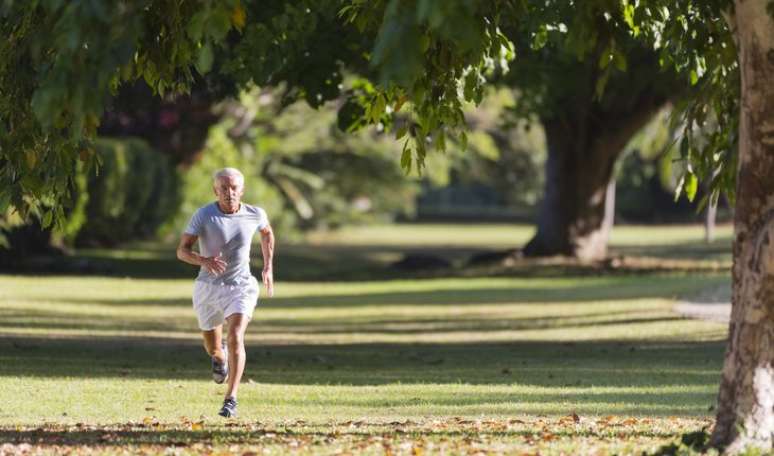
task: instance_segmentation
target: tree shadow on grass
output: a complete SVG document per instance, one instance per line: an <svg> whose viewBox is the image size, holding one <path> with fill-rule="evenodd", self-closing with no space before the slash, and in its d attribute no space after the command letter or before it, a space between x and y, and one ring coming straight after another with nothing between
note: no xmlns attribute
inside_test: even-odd
<svg viewBox="0 0 774 456"><path fill-rule="evenodd" d="M130 423L100 427L51 425L44 427L17 429L0 428L0 441L16 445L22 444L65 447L88 446L100 452L125 451L127 446L175 447L179 448L197 445L205 452L210 445L287 445L287 450L297 450L299 443L306 447L338 446L342 444L354 445L380 435L380 442L398 444L405 440L407 435L416 441L443 439L458 439L511 440L523 438L539 438L545 431L540 423L519 422L509 426L497 426L509 422L505 420L491 422L485 425L451 419L434 426L424 426L414 422L364 423L354 426L349 422L310 427L293 423L283 426L246 423L233 423L223 426L208 425L200 430L191 430L179 425L175 428L147 426ZM619 430L619 438L636 438L640 437L663 438L674 437L677 433L667 427L659 429L646 428ZM570 426L552 429L553 438L574 438L589 435L588 431Z"/></svg>
<svg viewBox="0 0 774 456"><path fill-rule="evenodd" d="M676 342L630 341L538 342L519 341L503 343L455 343L441 344L423 343L399 344L283 344L247 345L248 365L246 377L260 383L281 384L381 385L391 383L460 383L489 385L528 384L540 386L620 386L676 384L695 385L715 384L719 373L724 342ZM207 377L208 358L197 340L77 338L58 339L0 336L0 376L23 376L49 378L73 377L77 378L202 379Z"/></svg>
<svg viewBox="0 0 774 456"><path fill-rule="evenodd" d="M611 253L633 256L644 256L661 258L666 259L685 259L706 260L710 259L715 260L730 259L732 254L732 246L733 238L729 236L717 239L712 243L708 243L701 241L682 242L678 244L652 245L618 245L611 248Z"/></svg>
<svg viewBox="0 0 774 456"><path fill-rule="evenodd" d="M491 253L500 251L484 247L462 246L445 246L357 244L317 245L291 244L284 245L274 264L275 275L285 281L384 280L435 277L441 274L445 276L491 275L494 271L487 269L462 267L471 256L487 252ZM176 260L174 245L158 243L144 243L113 249L83 249L72 256L42 257L20 259L12 269L0 271L4 273L42 275L46 274L127 277L142 279L183 279L196 277L196 268ZM618 245L610 249L613 253L636 257L641 256L659 259L716 260L730 259L730 245L725 241L708 244L694 241L674 244L640 246L636 245ZM512 267L504 268L496 274L526 277L552 277L583 276L603 274L615 275L643 272L640 270L630 271L624 267L610 269L596 265L568 264L557 265L533 263L527 259ZM434 270L402 270L391 265L408 254L419 254L442 258L459 267ZM255 271L261 270L260 248L256 244L252 251L252 266ZM708 266L697 263L693 268L697 271L706 271ZM676 270L689 271L693 266L684 265ZM670 266L660 269L652 265L657 270L670 270Z"/></svg>
<svg viewBox="0 0 774 456"><path fill-rule="evenodd" d="M509 414L515 409L532 413L555 413L553 404L571 403L579 413L647 414L654 416L694 416L705 413L714 400L715 387L719 378L724 342L646 341L513 342L336 344L247 344L248 363L244 378L247 384L268 385L325 386L355 388L348 393L335 395L283 396L261 400L266 406L289 407L356 408L377 416L391 410L396 414L422 414L424 410L454 415ZM198 340L150 338L60 338L0 336L0 377L79 380L108 379L145 382L149 380L209 382L210 363ZM388 387L383 394L358 394L372 387ZM527 392L514 393L514 386L528 386ZM429 388L403 388L409 385L425 385Z"/></svg>
<svg viewBox="0 0 774 456"><path fill-rule="evenodd" d="M288 334L311 336L332 336L344 334L373 335L421 335L468 333L473 332L485 335L490 332L507 331L529 331L559 329L575 329L648 323L652 324L681 321L684 317L673 315L665 315L660 311L644 311L634 318L632 308L627 310L587 313L572 315L529 317L506 317L495 315L488 317L469 316L463 319L411 316L400 319L370 318L366 320L350 319L340 319L333 322L312 320L265 318L257 318L251 325L251 332L281 337ZM196 331L193 315L187 319L161 319L153 317L124 317L120 319L107 319L103 317L76 315L51 309L25 310L0 309L0 329L16 330L41 329L56 331L68 330L81 331L137 332L142 333L153 332L166 333L170 335L189 336Z"/></svg>
<svg viewBox="0 0 774 456"><path fill-rule="evenodd" d="M84 275L114 277L128 277L140 279L194 279L199 269L176 259L174 246L155 246L151 245L113 249L84 249L71 256L46 256L25 258L17 261L12 269L0 270L0 272L18 275ZM400 271L390 267L390 261L374 259L385 255L399 258L406 249L378 246L326 247L290 246L274 259L274 270L286 281L379 279L384 280L415 277L422 274L415 271ZM448 255L459 257L466 255L467 249L429 249L427 253ZM260 271L262 260L260 249L254 246L251 257L251 264L254 271Z"/></svg>
<svg viewBox="0 0 774 456"><path fill-rule="evenodd" d="M717 276L646 275L640 277L596 278L583 279L553 286L537 286L525 282L503 287L450 287L442 285L422 291L388 292L370 292L358 294L329 294L282 297L279 283L277 295L269 299L260 298L257 309L274 309L326 307L333 308L375 306L473 305L486 304L562 304L580 302L660 298L671 299L687 290L700 290L710 286L715 286L724 279ZM61 298L62 302L122 306L168 306L191 307L190 298L177 299L97 298L79 298Z"/></svg>

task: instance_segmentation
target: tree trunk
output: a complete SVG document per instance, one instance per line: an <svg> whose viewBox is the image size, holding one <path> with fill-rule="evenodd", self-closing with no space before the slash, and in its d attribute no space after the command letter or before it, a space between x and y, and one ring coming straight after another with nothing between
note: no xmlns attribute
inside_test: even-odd
<svg viewBox="0 0 774 456"><path fill-rule="evenodd" d="M717 419L711 442L714 446L725 447L728 453L737 453L749 447L758 447L769 452L772 448L774 429L774 277L774 162L774 84L770 81L774 70L774 22L765 9L769 0L735 0L735 22L742 82L739 139L739 167L737 181L737 205L734 218L735 229L732 308L729 337L718 398Z"/></svg>
<svg viewBox="0 0 774 456"><path fill-rule="evenodd" d="M643 127L666 102L666 98L646 95L625 115L595 111L572 122L562 118L543 121L548 147L546 167L544 196L539 209L536 234L522 250L526 256L568 255L587 262L606 258L609 234L613 224L615 188L613 173L615 162L633 135Z"/></svg>
<svg viewBox="0 0 774 456"><path fill-rule="evenodd" d="M546 179L544 197L539 210L537 225L537 233L524 249L524 254L532 256L559 255L573 256L583 260L594 260L606 257L608 238L613 219L612 212L606 203L610 193L613 166L621 150L603 150L584 152L600 156L601 161L588 159L577 153L576 136L568 133L559 122L544 122L548 148L548 157L545 165Z"/></svg>
<svg viewBox="0 0 774 456"><path fill-rule="evenodd" d="M710 199L707 203L706 211L705 216L705 242L710 243L714 242L715 236L715 230L717 214L717 202L714 202Z"/></svg>
<svg viewBox="0 0 774 456"><path fill-rule="evenodd" d="M716 178L718 174L717 169L712 175L712 177L704 184L704 190L707 196L707 203L705 211L705 219L704 223L705 233L705 242L709 244L715 241L715 233L717 214L717 210L720 198L714 199L713 201L710 183Z"/></svg>

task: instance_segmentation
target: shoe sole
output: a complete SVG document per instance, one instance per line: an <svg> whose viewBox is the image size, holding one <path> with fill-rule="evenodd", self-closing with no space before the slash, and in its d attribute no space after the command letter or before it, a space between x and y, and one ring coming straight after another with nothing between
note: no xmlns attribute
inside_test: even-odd
<svg viewBox="0 0 774 456"><path fill-rule="evenodd" d="M223 365L226 370L225 374L222 376L213 372L213 381L217 384L223 384L228 378L228 355L227 346L224 339L221 345L222 349L224 353L224 361Z"/></svg>
<svg viewBox="0 0 774 456"><path fill-rule="evenodd" d="M228 371L225 372L225 374L220 374L213 371L212 374L213 381L217 384L221 384L225 382L228 378ZM224 363L224 367L226 367L227 369L227 364Z"/></svg>

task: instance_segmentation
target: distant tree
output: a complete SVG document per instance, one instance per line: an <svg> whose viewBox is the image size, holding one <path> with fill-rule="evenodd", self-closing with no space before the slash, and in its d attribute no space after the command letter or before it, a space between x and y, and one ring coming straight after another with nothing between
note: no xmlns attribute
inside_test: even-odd
<svg viewBox="0 0 774 456"><path fill-rule="evenodd" d="M591 30L574 27L578 7L571 2L534 3L529 14L519 18L515 23L502 25L504 33L514 43L517 56L512 69L504 78L507 84L518 89L520 96L513 113L518 117L539 120L545 130L548 149L543 197L538 215L536 234L523 249L525 254L534 256L563 254L586 260L597 260L606 257L609 232L613 223L615 185L612 181L615 163L629 141L671 99L676 99L690 84L670 68L660 68L657 52L632 36L629 26L613 17L605 21L602 11L584 10L598 25L593 31L596 36L583 36Z"/></svg>

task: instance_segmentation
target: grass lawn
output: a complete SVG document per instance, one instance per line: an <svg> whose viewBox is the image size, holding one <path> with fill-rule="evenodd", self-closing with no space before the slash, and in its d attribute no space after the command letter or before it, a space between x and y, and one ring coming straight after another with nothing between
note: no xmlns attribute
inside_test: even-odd
<svg viewBox="0 0 774 456"><path fill-rule="evenodd" d="M147 244L124 250L83 252L77 259L98 259L111 278L97 270L85 275L0 276L0 451L193 453L404 454L442 453L639 454L711 425L727 325L681 318L671 310L676 299L728 283L728 273L692 272L621 274L510 275L465 277L455 273L433 278L391 278L387 260L418 248L461 251L506 248L521 228L444 226L376 227L311 238L307 245L278 246L276 298L261 301L247 335L248 365L240 395L240 419L226 422L215 415L224 388L209 381L209 361L201 347L190 300L193 270L174 264L167 247ZM700 228L684 227L647 230L637 227L615 233L613 247L632 256L645 250L663 258L675 258L680 250L691 259L727 260L730 234L724 231L716 244L702 245ZM341 259L350 259L364 269L348 277L342 273ZM313 269L338 271L343 279L320 281ZM284 268L307 265L283 282L282 254L289 256ZM375 271L373 280L363 280L363 271Z"/></svg>

